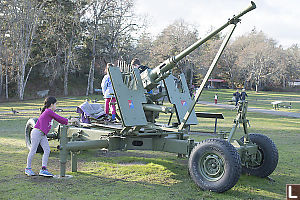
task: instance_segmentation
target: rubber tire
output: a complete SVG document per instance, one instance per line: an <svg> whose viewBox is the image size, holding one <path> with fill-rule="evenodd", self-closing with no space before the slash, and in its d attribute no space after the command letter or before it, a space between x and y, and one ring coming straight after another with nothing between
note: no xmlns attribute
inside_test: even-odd
<svg viewBox="0 0 300 200"><path fill-rule="evenodd" d="M192 151L188 162L188 166L191 177L196 184L203 190L207 190L220 193L224 192L232 188L236 184L240 177L242 168L240 156L234 146L225 140L215 138L213 139L207 139L199 143ZM211 153L218 156L222 161L224 166L223 173L218 180L214 181L209 180L205 177L204 177L200 171L200 167L199 162L202 157Z"/></svg>
<svg viewBox="0 0 300 200"><path fill-rule="evenodd" d="M261 152L262 156L262 160L261 164L257 167L248 167L248 168L244 166L242 168L242 173L259 177L264 178L268 176L273 173L273 172L276 168L278 163L278 151L276 146L274 142L268 137L262 134L255 133L251 133L250 135L249 133L249 138L253 143L257 144L260 152ZM242 137L240 141L244 141L244 137Z"/></svg>
<svg viewBox="0 0 300 200"><path fill-rule="evenodd" d="M25 139L26 145L29 150L31 149L31 132L33 129L38 119L36 118L31 118L27 121L25 129ZM37 149L36 153L43 153L43 150L40 144L39 145Z"/></svg>

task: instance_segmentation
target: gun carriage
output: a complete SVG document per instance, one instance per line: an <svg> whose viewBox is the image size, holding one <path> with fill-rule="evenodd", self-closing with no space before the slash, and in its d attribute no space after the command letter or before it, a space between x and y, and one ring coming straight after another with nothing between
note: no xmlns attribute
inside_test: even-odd
<svg viewBox="0 0 300 200"><path fill-rule="evenodd" d="M200 142L196 142L188 136L190 126L199 124L194 109L207 81L238 23L243 15L257 7L253 1L250 6L240 13L229 19L226 23L203 38L196 42L179 54L166 60L156 67L151 69L146 69L142 73L137 69L120 63L108 70L112 83L119 111L119 123L103 123L97 119L90 124L82 123L76 126L58 126L53 133L48 134L48 139L59 139L60 161L60 176L65 177L68 152L71 152L71 164L72 172L77 172L77 151L89 149L106 149L110 151L123 150L146 150L172 152L182 156L188 157L188 170L195 183L202 189L217 192L223 192L228 190L236 184L242 171L249 174L261 177L269 176L275 170L278 160L278 154L275 144L266 136L259 134L248 134L248 121L246 117L248 102L240 101L237 110L237 116L234 121L232 130L228 133L220 133L218 138L207 139ZM176 85L171 70L179 61L228 26L229 30L204 79L194 99L191 98L184 74L180 74L180 90ZM30 133L35 124L37 119L29 119L26 126L25 135L28 147L30 148ZM169 118L169 124L160 124L156 122L159 117L160 113L168 114ZM239 124L243 125L244 137L237 140L233 138ZM166 91L159 93L149 92L156 87L162 80ZM169 108L160 99L166 96L169 101ZM174 115L176 123L170 123Z"/></svg>

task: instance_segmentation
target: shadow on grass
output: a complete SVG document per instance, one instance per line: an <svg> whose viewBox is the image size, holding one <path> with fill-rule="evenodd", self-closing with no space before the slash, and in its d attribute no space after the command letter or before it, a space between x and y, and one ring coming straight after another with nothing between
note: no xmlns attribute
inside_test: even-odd
<svg viewBox="0 0 300 200"><path fill-rule="evenodd" d="M137 184L146 187L154 187L161 191L162 190L167 190L171 192L173 190L177 190L182 191L182 194L178 195L173 199L199 199L200 196L202 200L207 198L211 199L282 199L278 195L272 196L273 193L268 195L254 193L260 190L261 192L265 190L262 188L257 188L252 185L242 186L238 184L233 188L223 193L215 193L208 191L204 191L199 188L196 184L194 184L191 178L185 178L184 182L177 183L171 186L172 190L170 190L170 186L166 186L159 184L153 184L148 182L142 181L129 181L122 179L112 178L108 178L87 173L83 172L77 172L71 174L75 176L78 175L80 180L83 176L84 177L93 181L96 177L107 184L116 185L117 183L123 185L131 185L136 186ZM250 187L252 191L251 191L246 187Z"/></svg>
<svg viewBox="0 0 300 200"><path fill-rule="evenodd" d="M87 177L96 177L113 182L120 181L124 183L137 183L145 185L150 185L180 188L185 187L188 183L191 190L197 190L201 191L193 182L188 174L187 163L187 159L182 159L176 158L176 154L156 152L145 152L147 151L139 152L135 151L119 152L112 152L104 153L100 151L95 152L87 151L80 156L78 165L80 166L77 172L71 173L75 178L77 175ZM129 167L133 165L140 165L142 166L151 163L162 166L173 174L170 178L174 179L177 181L170 185L166 185L159 183L152 183L148 181L144 181L128 180L126 176L122 179L122 174L117 178L106 177L106 176L98 172L97 166L106 165L117 165ZM281 199L283 197L284 193L277 184L279 190L272 188L274 183L269 182L268 180L256 177L241 175L240 180L234 188L224 193L227 197L231 196L233 200L238 197L245 199L272 199L277 198ZM85 162L91 162L96 163L95 168L91 167L88 171L83 171L86 170ZM221 199L222 194L215 194L217 198L219 195ZM279 180L280 178L276 176L275 180ZM208 191L202 192L209 195Z"/></svg>
<svg viewBox="0 0 300 200"><path fill-rule="evenodd" d="M19 187L13 190L15 184L22 185L32 184L37 185L42 184L50 190L61 192L61 188L67 188L66 192L76 191L80 194L82 190L96 190L103 186L112 189L116 187L124 191L124 188L131 189L131 187L136 187L142 190L147 190L154 187L158 194L162 195L163 191L170 195L174 194L174 199L199 199L199 196L205 198L228 199L272 199L276 198L283 199L285 185L281 188L281 180L291 180L291 177L279 175L271 175L276 183L270 183L267 180L255 177L250 177L242 175L237 185L230 190L222 194L218 194L207 191L203 191L194 184L187 171L187 159L182 159L176 158L176 154L160 152L149 152L145 151L141 152L135 151L102 153L102 151L84 151L79 157L78 164L78 172L74 173L66 173L75 176L71 179L55 179L36 176L37 177L29 177L25 176L24 171L25 158L26 152L21 154L16 152L7 153L1 156L0 166L0 185L5 184L9 184L4 189L0 189L0 191L11 192L19 191ZM97 166L108 165L108 166L116 164L121 165L126 168L130 168L134 165L147 165L149 163L162 166L172 174L170 178L176 181L172 184L168 184L152 182L148 180L129 180L121 172L118 177L110 177L104 176L105 172L99 174ZM50 162L52 166L59 166L59 152L51 153ZM38 165L36 160L41 158L35 157L33 169L36 169ZM159 172L154 172L154 176L160 176ZM135 188L133 194L139 194ZM95 164L96 168L92 169L94 165L89 164ZM83 171L89 168L89 171ZM58 167L55 171L59 171Z"/></svg>

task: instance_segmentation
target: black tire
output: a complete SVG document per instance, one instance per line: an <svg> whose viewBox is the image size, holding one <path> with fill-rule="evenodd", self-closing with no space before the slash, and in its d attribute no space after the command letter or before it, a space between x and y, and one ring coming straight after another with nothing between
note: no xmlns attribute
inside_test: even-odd
<svg viewBox="0 0 300 200"><path fill-rule="evenodd" d="M192 151L189 159L188 166L190 174L193 180L201 189L221 193L226 191L232 188L236 184L239 179L242 170L240 157L237 151L233 145L224 140L220 139L206 139L198 144Z"/></svg>
<svg viewBox="0 0 300 200"><path fill-rule="evenodd" d="M249 163L248 167L244 166L242 168L242 173L259 177L263 178L268 176L273 173L273 172L276 168L278 163L278 151L276 146L272 140L268 137L262 134L252 133L253 134L249 134L249 139L254 143L258 145L258 151L256 156L257 160L257 163ZM240 141L244 141L244 137L242 137Z"/></svg>
<svg viewBox="0 0 300 200"><path fill-rule="evenodd" d="M25 129L25 139L26 145L29 150L31 149L31 132L33 129L38 119L36 118L31 118L27 121ZM40 144L39 145L37 149L36 153L43 153L43 150Z"/></svg>

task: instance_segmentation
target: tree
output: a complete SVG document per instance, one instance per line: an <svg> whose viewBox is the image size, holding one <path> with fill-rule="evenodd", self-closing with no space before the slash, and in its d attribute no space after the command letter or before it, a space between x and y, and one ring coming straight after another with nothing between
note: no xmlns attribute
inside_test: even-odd
<svg viewBox="0 0 300 200"><path fill-rule="evenodd" d="M96 54L96 43L98 32L98 28L101 18L104 18L105 13L107 12L110 7L109 3L111 2L108 0L104 0L99 2L98 0L94 0L96 1L92 1L90 5L91 9L91 13L93 13L93 14L90 20L91 20L92 27L91 25L92 31L92 59L88 77L88 81L87 86L86 95L91 94L93 94L94 86L94 74L95 70Z"/></svg>
<svg viewBox="0 0 300 200"><path fill-rule="evenodd" d="M89 71L87 88L86 95L93 93L94 81L94 75L96 59L97 58L105 63L108 62L114 62L114 60L128 58L127 54L132 48L133 34L137 29L135 21L135 16L132 10L133 6L133 0L104 0L100 1L94 0L90 5L92 16L86 17L87 29L88 33L88 38L91 38L91 45L92 47L91 52L92 56L92 60Z"/></svg>
<svg viewBox="0 0 300 200"><path fill-rule="evenodd" d="M0 98L2 94L4 78L5 76L5 95L7 100L8 98L8 61L9 51L12 49L9 47L10 41L9 43L10 36L10 32L9 28L11 23L11 21L9 17L10 16L9 12L11 5L9 5L7 1L1 1L0 4L0 18L1 22L0 27L1 32L0 33Z"/></svg>
<svg viewBox="0 0 300 200"><path fill-rule="evenodd" d="M45 4L43 11L43 16L37 30L37 36L34 43L32 55L34 64L39 71L39 75L44 77L47 80L49 80L49 87L56 89L58 84L54 85L57 82L63 81L63 87L64 95L68 96L68 85L69 73L73 66L75 57L74 50L77 44L80 44L81 38L81 31L80 17L85 12L84 7L86 2L78 0L79 1L64 0L66 1L50 1Z"/></svg>
<svg viewBox="0 0 300 200"><path fill-rule="evenodd" d="M290 81L298 79L300 79L300 50L298 46L299 45L294 44L286 50L286 57L287 55L286 62L287 75L288 74L287 80Z"/></svg>
<svg viewBox="0 0 300 200"><path fill-rule="evenodd" d="M150 53L151 55L151 50L153 47L153 40L149 33L145 32L143 32L138 39L134 49L133 48L132 54L132 58L139 58L140 61L142 61L143 65L149 66L151 64L151 60Z"/></svg>
<svg viewBox="0 0 300 200"><path fill-rule="evenodd" d="M239 80L236 80L246 87L247 83L251 86L254 85L255 87L255 91L257 91L265 85L266 81L270 76L273 72L274 64L274 56L270 53L275 51L276 47L276 43L274 40L267 38L263 32L257 33L255 30L248 35L238 38L235 42L240 44L240 52L236 64L239 68L239 77L238 75Z"/></svg>
<svg viewBox="0 0 300 200"><path fill-rule="evenodd" d="M150 53L151 59L150 64L156 67L160 63L172 56L174 56L178 54L198 40L198 34L197 30L188 25L187 23L182 20L178 20L173 23L165 28L161 33L153 42ZM174 74L184 73L186 76L190 86L192 85L195 68L198 64L197 56L199 56L201 50L199 48L181 60L173 70Z"/></svg>
<svg viewBox="0 0 300 200"><path fill-rule="evenodd" d="M4 39L3 32L0 36L0 59L1 57L0 64L0 97L2 96L3 80L3 62L4 64L3 57L4 59L3 53L4 49L3 51L4 47L3 40Z"/></svg>
<svg viewBox="0 0 300 200"><path fill-rule="evenodd" d="M29 60L33 41L36 33L36 29L41 12L45 2L38 3L34 1L17 1L15 0L10 2L12 10L12 19L10 22L10 31L11 39L13 40L14 52L13 51L14 60L13 64L15 65L17 73L18 93L19 99L22 100L24 99L24 92L30 73L32 69L32 65L29 69L26 75L26 67Z"/></svg>
<svg viewBox="0 0 300 200"><path fill-rule="evenodd" d="M231 84L231 88L235 88L235 78L237 75L239 70L237 65L234 64L237 62L239 51L237 47L231 43L230 42L224 50L219 61L219 65L221 66L219 71L221 71L219 75L221 79L227 80L227 82Z"/></svg>

